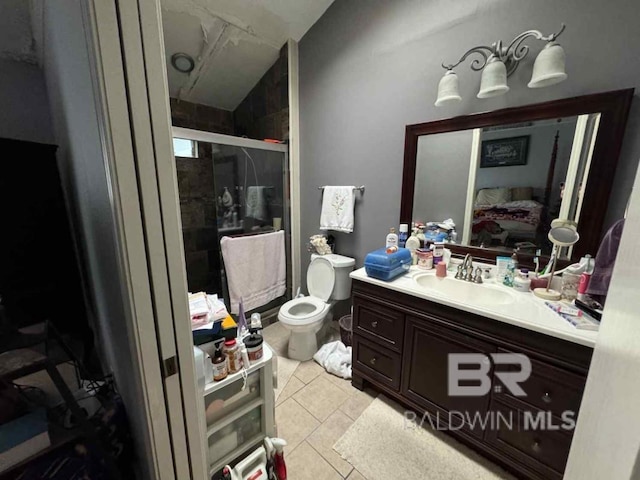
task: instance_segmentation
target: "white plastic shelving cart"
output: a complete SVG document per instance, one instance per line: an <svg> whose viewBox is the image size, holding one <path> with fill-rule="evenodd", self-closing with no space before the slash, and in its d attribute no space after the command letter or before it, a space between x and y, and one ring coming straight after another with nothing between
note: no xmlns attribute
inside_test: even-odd
<svg viewBox="0 0 640 480"><path fill-rule="evenodd" d="M246 386L242 372L231 374L222 381L207 383L202 391L204 403L204 413L202 417L205 444L208 448L208 462L210 476L219 471L227 464L231 464L233 460L261 444L265 436L275 436L275 410L273 353L268 345L263 343L263 358L246 369Z"/></svg>

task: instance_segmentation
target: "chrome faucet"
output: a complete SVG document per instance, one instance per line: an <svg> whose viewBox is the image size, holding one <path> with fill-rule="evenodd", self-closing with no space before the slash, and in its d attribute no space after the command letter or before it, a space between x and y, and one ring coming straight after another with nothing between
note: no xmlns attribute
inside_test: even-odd
<svg viewBox="0 0 640 480"><path fill-rule="evenodd" d="M469 253L465 257L461 267L461 275L459 278L466 281L473 281L473 258Z"/></svg>

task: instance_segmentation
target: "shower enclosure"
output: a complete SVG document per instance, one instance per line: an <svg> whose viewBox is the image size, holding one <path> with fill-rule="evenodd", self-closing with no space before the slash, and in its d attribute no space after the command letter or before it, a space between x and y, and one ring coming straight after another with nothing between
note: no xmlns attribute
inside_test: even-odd
<svg viewBox="0 0 640 480"><path fill-rule="evenodd" d="M224 298L229 308L225 270L220 248L220 239L225 236L241 236L272 232L283 229L285 233L285 244L287 259L291 258L288 149L286 145L174 127L173 132L174 151L177 174L188 286L190 292L204 291ZM284 296L257 310L264 312L277 308L291 297L291 262L287 260L287 292Z"/></svg>

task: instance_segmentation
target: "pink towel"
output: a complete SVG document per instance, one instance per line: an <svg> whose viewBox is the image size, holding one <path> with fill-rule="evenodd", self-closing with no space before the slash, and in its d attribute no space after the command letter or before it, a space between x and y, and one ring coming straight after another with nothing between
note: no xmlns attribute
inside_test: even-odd
<svg viewBox="0 0 640 480"><path fill-rule="evenodd" d="M220 242L225 268L230 299L231 313L237 314L239 310L239 302L242 297L245 311L260 307L285 294L286 290L286 260L284 231L233 238L229 237L223 237Z"/></svg>

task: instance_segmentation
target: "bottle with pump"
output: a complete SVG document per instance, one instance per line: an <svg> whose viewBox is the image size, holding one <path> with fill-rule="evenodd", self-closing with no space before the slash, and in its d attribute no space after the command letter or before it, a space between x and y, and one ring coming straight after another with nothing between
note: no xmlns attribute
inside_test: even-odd
<svg viewBox="0 0 640 480"><path fill-rule="evenodd" d="M418 259L416 251L421 246L420 241L417 236L417 228L414 228L411 236L407 240L405 246L411 252L412 258L412 263L413 265L417 264Z"/></svg>
<svg viewBox="0 0 640 480"><path fill-rule="evenodd" d="M386 240L386 248L395 247L399 246L398 245L398 236L395 232L395 228L390 228L390 233L387 235Z"/></svg>
<svg viewBox="0 0 640 480"><path fill-rule="evenodd" d="M399 230L398 241L398 246L402 248L405 248L407 239L408 239L408 224L400 224Z"/></svg>

